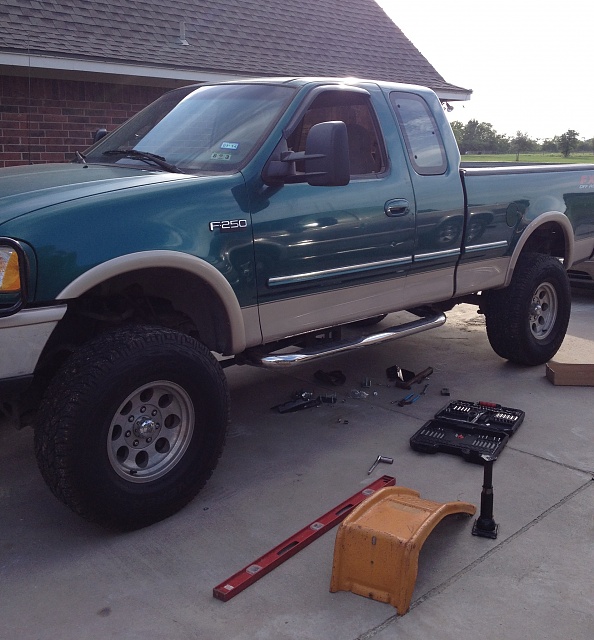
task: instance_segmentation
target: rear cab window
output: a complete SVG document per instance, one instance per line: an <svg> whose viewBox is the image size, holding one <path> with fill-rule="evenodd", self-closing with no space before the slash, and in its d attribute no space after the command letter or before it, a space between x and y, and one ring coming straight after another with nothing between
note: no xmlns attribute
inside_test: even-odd
<svg viewBox="0 0 594 640"><path fill-rule="evenodd" d="M390 92L390 102L402 132L411 164L415 172L420 175L443 175L447 169L447 158L443 140L436 122L425 100L420 96L415 94L402 92Z"/></svg>

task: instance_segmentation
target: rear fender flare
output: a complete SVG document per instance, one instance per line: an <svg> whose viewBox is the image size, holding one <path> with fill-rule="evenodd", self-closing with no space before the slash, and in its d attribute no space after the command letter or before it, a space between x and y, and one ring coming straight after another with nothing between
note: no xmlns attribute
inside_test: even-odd
<svg viewBox="0 0 594 640"><path fill-rule="evenodd" d="M564 251L563 263L566 269L573 263L574 257L574 233L571 223L565 214L557 211L550 211L541 214L536 218L530 222L523 232L515 247L507 270L504 287L509 286L518 260L529 240L537 230L545 224L554 223L560 227L563 233L565 246Z"/></svg>

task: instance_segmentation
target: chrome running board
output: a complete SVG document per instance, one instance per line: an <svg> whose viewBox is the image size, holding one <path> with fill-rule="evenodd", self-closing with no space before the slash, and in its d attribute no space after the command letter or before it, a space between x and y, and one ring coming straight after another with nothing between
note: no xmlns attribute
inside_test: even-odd
<svg viewBox="0 0 594 640"><path fill-rule="evenodd" d="M305 363L325 357L334 355L360 348L380 344L398 338L404 337L441 326L446 322L446 315L441 312L433 316L421 318L404 324L389 328L377 333L359 337L353 340L340 340L315 349L305 349L294 353L258 355L251 353L248 363L266 368L282 368Z"/></svg>

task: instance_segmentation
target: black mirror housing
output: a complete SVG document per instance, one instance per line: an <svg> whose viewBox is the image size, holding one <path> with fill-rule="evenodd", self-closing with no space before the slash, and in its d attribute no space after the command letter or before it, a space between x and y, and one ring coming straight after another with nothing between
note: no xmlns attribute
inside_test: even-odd
<svg viewBox="0 0 594 640"><path fill-rule="evenodd" d="M347 128L343 121L329 121L314 125L310 130L306 139L305 158L305 173L309 184L313 186L343 186L348 184L350 180L350 163Z"/></svg>
<svg viewBox="0 0 594 640"><path fill-rule="evenodd" d="M97 130L96 130L93 135L93 144L94 144L107 135L107 133L108 133L106 128L101 128Z"/></svg>
<svg viewBox="0 0 594 640"><path fill-rule="evenodd" d="M340 186L347 185L350 181L350 163L347 128L343 121L330 121L313 125L308 133L305 144L305 151L294 152L287 149L286 139L281 140L274 153L263 170L262 175L265 184L273 186L283 184L308 182L311 186ZM297 163L303 163L304 172L296 172Z"/></svg>

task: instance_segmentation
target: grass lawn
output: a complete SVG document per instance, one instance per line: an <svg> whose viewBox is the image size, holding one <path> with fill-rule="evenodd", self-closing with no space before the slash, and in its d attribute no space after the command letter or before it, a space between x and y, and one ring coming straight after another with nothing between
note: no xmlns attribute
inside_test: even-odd
<svg viewBox="0 0 594 640"><path fill-rule="evenodd" d="M537 163L542 164L557 163L570 164L585 163L594 164L594 154L571 154L568 158L564 158L561 153L523 153L519 155L519 162L524 163ZM510 154L501 154L463 155L461 159L464 162L516 162L516 153Z"/></svg>

